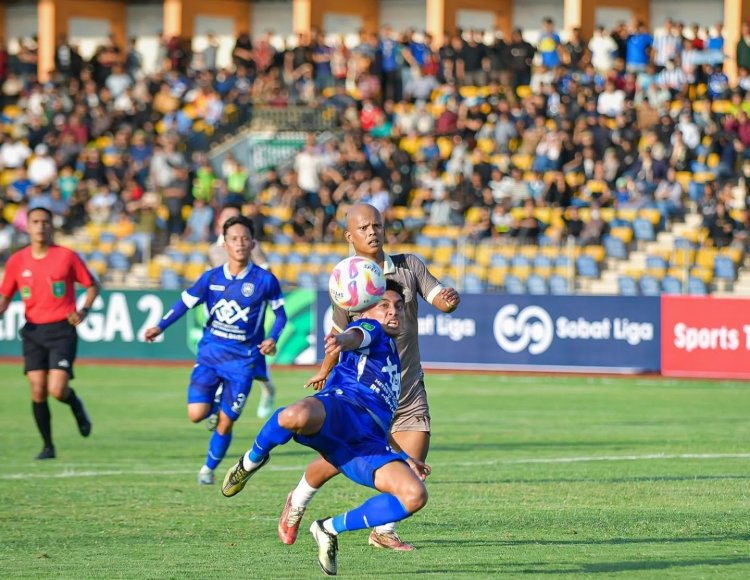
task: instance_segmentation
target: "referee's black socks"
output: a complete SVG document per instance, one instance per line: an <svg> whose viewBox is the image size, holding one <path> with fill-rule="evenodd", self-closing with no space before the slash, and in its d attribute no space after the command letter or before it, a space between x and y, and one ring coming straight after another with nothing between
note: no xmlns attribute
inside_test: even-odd
<svg viewBox="0 0 750 580"><path fill-rule="evenodd" d="M47 401L42 402L32 402L33 412L37 427L43 439L45 448L53 449L51 426L51 417L49 407Z"/></svg>

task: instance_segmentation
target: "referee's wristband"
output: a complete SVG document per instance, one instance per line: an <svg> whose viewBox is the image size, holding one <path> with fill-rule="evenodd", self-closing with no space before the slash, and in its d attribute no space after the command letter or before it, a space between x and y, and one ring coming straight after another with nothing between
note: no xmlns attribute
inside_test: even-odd
<svg viewBox="0 0 750 580"><path fill-rule="evenodd" d="M85 307L81 307L79 311L86 315L89 313L89 308Z"/></svg>
<svg viewBox="0 0 750 580"><path fill-rule="evenodd" d="M405 461L409 461L407 460L411 457L403 450L402 450L398 452L398 455Z"/></svg>

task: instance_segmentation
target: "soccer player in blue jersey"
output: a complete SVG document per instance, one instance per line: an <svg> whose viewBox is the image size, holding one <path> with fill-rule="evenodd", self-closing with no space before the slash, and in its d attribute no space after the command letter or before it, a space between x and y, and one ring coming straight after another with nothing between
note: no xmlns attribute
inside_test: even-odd
<svg viewBox="0 0 750 580"><path fill-rule="evenodd" d="M246 217L236 216L224 222L223 231L229 261L222 266L207 271L188 289L183 292L180 300L174 304L157 326L147 329L145 339L151 342L188 311L205 302L209 313L188 388L188 415L191 421L199 422L218 410L218 424L210 440L206 462L199 472L198 481L202 484L214 484L214 470L224 457L232 439L232 426L241 414L255 378L267 376L265 355L274 355L276 344L287 320L279 282L274 275L250 262L250 253L255 243L252 223ZM273 310L275 321L268 337L264 337L264 318L268 303ZM223 388L219 401L215 401L216 391L223 382Z"/></svg>
<svg viewBox="0 0 750 580"><path fill-rule="evenodd" d="M358 507L336 516L312 522L310 530L318 546L318 560L324 575L336 575L337 537L339 533L367 528L404 519L421 509L427 503L427 493L423 480L431 472L428 465L402 452L388 432L398 405L401 386L401 367L395 339L399 332L404 312L403 288L389 279L382 301L361 312L362 318L350 323L344 332L325 336L325 350L328 355L341 355L321 391L275 412L260 431L252 447L226 475L222 489L223 495L230 497L240 492L250 477L270 460L270 452L276 447L287 443L293 438L299 443L316 450L351 480L381 492Z"/></svg>

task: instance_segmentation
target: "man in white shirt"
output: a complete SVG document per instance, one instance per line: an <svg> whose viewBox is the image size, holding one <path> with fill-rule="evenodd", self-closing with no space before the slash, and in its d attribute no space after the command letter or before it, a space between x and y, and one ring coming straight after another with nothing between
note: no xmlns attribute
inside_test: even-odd
<svg viewBox="0 0 750 580"><path fill-rule="evenodd" d="M602 73L611 70L614 60L614 54L617 49L617 45L610 35L605 33L603 26L598 26L589 42L588 47L591 53L591 62L598 72Z"/></svg>
<svg viewBox="0 0 750 580"><path fill-rule="evenodd" d="M57 167L55 161L48 153L48 147L43 144L38 144L34 151L35 155L28 167L28 177L33 183L43 189L47 188L57 176Z"/></svg>

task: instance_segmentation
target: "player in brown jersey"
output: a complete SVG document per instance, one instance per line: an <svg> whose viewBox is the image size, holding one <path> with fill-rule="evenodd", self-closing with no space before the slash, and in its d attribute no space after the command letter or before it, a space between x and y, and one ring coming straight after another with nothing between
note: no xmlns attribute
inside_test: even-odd
<svg viewBox="0 0 750 580"><path fill-rule="evenodd" d="M461 299L455 289L443 286L428 270L421 258L412 254L387 255L384 251L384 223L379 211L369 204L359 204L352 207L347 216L346 240L353 245L355 254L373 259L382 267L387 278L395 280L404 288L405 300L404 322L396 341L402 366L401 396L391 429L394 440L410 456L425 462L430 442L430 417L418 342L418 295L443 312L449 313L456 309ZM297 488L289 493L278 527L279 538L286 544L294 543L304 510L316 491L339 472L321 456L309 465ZM392 523L374 529L367 542L372 546L402 551L414 550L413 546L401 541ZM326 356L319 371L304 386L318 390L322 388L331 370L337 361L336 357ZM341 332L357 314L350 313L333 306L333 332Z"/></svg>

